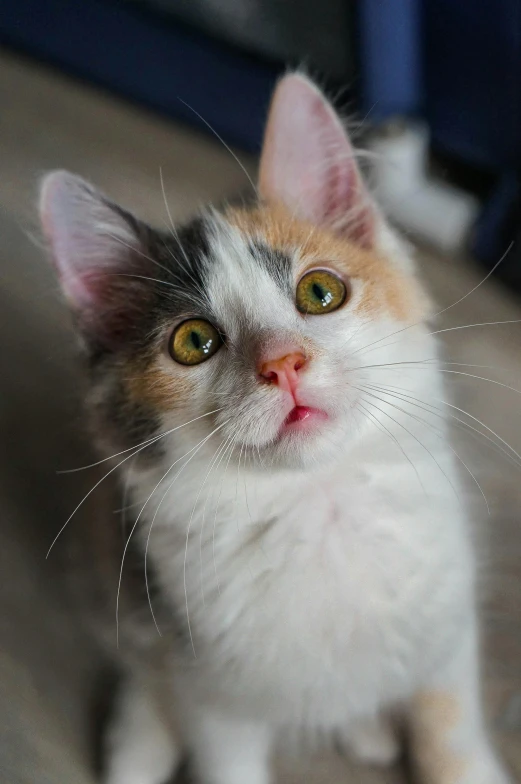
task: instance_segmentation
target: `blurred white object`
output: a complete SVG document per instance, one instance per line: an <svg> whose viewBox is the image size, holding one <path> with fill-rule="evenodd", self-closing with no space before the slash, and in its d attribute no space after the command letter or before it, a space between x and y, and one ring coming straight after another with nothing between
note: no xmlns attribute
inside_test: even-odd
<svg viewBox="0 0 521 784"><path fill-rule="evenodd" d="M377 197L391 219L401 228L445 252L453 252L463 249L478 214L479 202L472 195L433 178L428 173L427 168L429 145L429 131L424 123L394 122L389 124L371 140L370 149L377 154L374 163L374 174L377 191Z"/></svg>

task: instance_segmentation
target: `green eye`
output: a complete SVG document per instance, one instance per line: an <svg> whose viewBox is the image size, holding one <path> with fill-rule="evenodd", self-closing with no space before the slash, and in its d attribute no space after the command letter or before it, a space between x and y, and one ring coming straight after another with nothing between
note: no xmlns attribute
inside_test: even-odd
<svg viewBox="0 0 521 784"><path fill-rule="evenodd" d="M296 307L302 314L317 315L331 312L341 307L346 300L348 292L346 286L342 280L333 273L323 270L312 270L304 275L298 283L296 293Z"/></svg>
<svg viewBox="0 0 521 784"><path fill-rule="evenodd" d="M216 328L208 322L202 319L190 319L179 324L172 334L169 348L172 358L177 362L184 365L196 365L205 361L215 354L222 344L222 339Z"/></svg>

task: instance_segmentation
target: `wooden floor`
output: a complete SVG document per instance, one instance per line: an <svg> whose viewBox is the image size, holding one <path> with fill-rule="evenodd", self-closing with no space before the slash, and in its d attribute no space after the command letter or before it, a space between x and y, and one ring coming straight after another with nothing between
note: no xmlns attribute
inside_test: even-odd
<svg viewBox="0 0 521 784"><path fill-rule="evenodd" d="M167 218L158 175L162 167L171 211L176 218L184 218L202 203L246 188L245 174L222 145L191 130L174 125L46 69L0 52L0 379L0 575L0 781L10 784L71 782L93 784L91 705L99 661L78 627L64 592L57 560L44 558L50 542L89 485L87 475L58 476L56 470L82 464L81 414L78 405L78 375L69 321L57 295L56 285L35 239L35 187L41 172L54 167L67 168L86 176L138 214L159 224ZM491 545L483 553L483 616L487 632L484 674L488 713L504 755L521 780L521 484L518 469L469 440L458 447L477 473L492 510L490 519L480 508L475 517ZM521 389L521 324L465 329L445 333L447 359L493 367L468 371ZM484 422L521 453L521 401L517 393L475 378L453 375L456 403ZM405 781L400 772L353 771L344 759L322 753L312 759L281 762L280 782L383 784ZM521 318L521 305L488 281L459 305L443 314L442 327ZM421 271L442 308L469 292L483 276L469 265L422 253L420 257ZM255 162L241 156L250 172Z"/></svg>

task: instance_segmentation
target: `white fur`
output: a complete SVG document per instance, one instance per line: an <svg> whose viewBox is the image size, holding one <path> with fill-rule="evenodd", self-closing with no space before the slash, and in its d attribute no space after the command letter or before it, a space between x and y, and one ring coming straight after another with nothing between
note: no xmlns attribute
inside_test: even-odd
<svg viewBox="0 0 521 784"><path fill-rule="evenodd" d="M167 725L158 713L158 708L144 684L137 678L132 678L125 685L116 708L116 712L106 744L106 775L110 784L164 784L178 761L178 751L173 733L167 729Z"/></svg>

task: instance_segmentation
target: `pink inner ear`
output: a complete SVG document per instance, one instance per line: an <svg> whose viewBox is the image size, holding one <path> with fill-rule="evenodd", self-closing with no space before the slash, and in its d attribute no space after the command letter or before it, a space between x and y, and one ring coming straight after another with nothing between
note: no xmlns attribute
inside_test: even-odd
<svg viewBox="0 0 521 784"><path fill-rule="evenodd" d="M59 171L48 175L42 184L40 200L40 214L43 231L51 247L52 255L64 293L76 310L93 310L104 307L111 284L110 273L124 267L129 254L128 247L135 245L135 238L123 220L87 182L66 172Z"/></svg>
<svg viewBox="0 0 521 784"><path fill-rule="evenodd" d="M40 203L40 212L42 227L49 244L62 289L77 316L80 327L89 337L108 346L114 346L135 317L147 294L140 278L141 268L137 260L141 260L139 253L139 241L120 209L112 205L85 181L66 172L54 172L46 177L42 185Z"/></svg>
<svg viewBox="0 0 521 784"><path fill-rule="evenodd" d="M370 200L357 167L352 146L337 115L319 90L304 76L293 74L284 78L277 87L270 110L261 159L259 186L261 195L265 200L281 202L297 215L318 224L328 225L363 244L371 245L373 229L373 212Z"/></svg>

